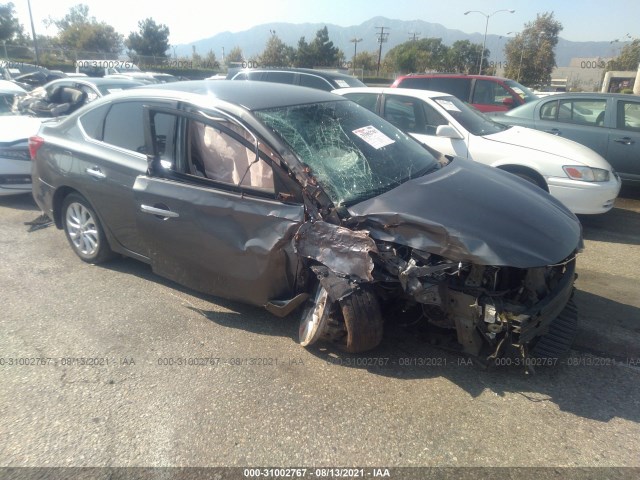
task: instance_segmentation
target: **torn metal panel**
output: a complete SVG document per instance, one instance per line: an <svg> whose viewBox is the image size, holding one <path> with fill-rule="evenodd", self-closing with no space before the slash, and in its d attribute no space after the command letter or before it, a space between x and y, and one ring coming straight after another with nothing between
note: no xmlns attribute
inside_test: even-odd
<svg viewBox="0 0 640 480"><path fill-rule="evenodd" d="M378 240L394 242L439 255L457 261L468 261L481 265L510 266L521 268L528 268L554 264L563 260L577 249L582 250L581 226L576 217L555 199L534 186L525 185L509 173L491 172L498 175L485 175L487 167L471 161L457 159L446 168L407 182L400 187L350 207L351 218L346 226L369 228L371 237Z"/></svg>
<svg viewBox="0 0 640 480"><path fill-rule="evenodd" d="M356 277L363 280L373 281L372 273L374 265L370 252L377 252L377 248L374 242L368 235L368 231L353 231L349 229L321 221L307 222L301 225L294 237L294 251L301 256L313 259L328 267L332 271L339 274Z"/></svg>

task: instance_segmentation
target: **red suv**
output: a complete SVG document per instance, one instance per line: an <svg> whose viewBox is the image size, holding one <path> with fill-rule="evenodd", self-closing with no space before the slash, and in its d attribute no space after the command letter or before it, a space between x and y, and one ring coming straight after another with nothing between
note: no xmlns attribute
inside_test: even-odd
<svg viewBox="0 0 640 480"><path fill-rule="evenodd" d="M482 112L505 111L530 101L536 100L538 97L527 88L513 80L499 77L479 75L449 74L412 74L398 77L391 86L399 88L407 88L427 90L448 93L472 105Z"/></svg>

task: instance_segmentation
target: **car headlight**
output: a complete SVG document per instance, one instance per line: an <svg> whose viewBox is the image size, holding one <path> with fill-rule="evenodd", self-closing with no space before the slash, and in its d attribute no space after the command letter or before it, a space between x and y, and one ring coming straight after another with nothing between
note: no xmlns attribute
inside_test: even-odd
<svg viewBox="0 0 640 480"><path fill-rule="evenodd" d="M588 167L584 166L563 166L563 169L570 179L591 182L605 182L609 181L610 175L608 170Z"/></svg>

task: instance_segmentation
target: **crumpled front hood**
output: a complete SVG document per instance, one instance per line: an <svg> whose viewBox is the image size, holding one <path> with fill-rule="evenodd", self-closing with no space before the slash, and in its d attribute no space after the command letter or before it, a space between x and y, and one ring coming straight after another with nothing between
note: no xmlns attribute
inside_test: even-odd
<svg viewBox="0 0 640 480"><path fill-rule="evenodd" d="M522 147L562 157L570 161L566 165L583 165L596 168L611 170L611 166L603 157L593 150L583 145L563 137L557 136L544 132L520 126L514 126L503 131L491 135L483 136L484 139L498 142L518 147Z"/></svg>
<svg viewBox="0 0 640 480"><path fill-rule="evenodd" d="M581 226L577 218L557 200L539 188L511 174L470 161L456 158L451 164L436 172L410 181L379 196L349 207L352 217L346 224L352 227L367 228L374 239L403 244L457 261L469 261L477 264L529 268L554 264L562 261L582 246Z"/></svg>

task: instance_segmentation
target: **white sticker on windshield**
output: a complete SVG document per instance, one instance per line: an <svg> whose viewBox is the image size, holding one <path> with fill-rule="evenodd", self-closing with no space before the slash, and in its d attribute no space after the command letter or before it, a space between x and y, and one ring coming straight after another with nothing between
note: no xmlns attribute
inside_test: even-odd
<svg viewBox="0 0 640 480"><path fill-rule="evenodd" d="M395 143L395 141L388 137L373 126L367 126L355 130L352 132L377 150L391 144Z"/></svg>
<svg viewBox="0 0 640 480"><path fill-rule="evenodd" d="M449 111L460 112L460 110L454 103L449 100L437 99L436 102L442 106L445 110Z"/></svg>
<svg viewBox="0 0 640 480"><path fill-rule="evenodd" d="M344 88L348 88L349 86L349 85L345 80L341 80L340 79L336 80L336 83L339 87Z"/></svg>

